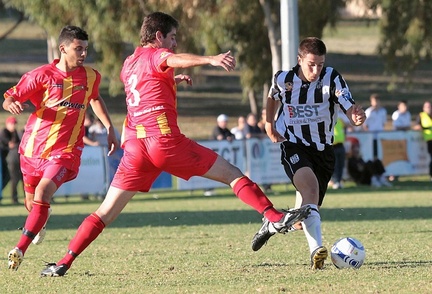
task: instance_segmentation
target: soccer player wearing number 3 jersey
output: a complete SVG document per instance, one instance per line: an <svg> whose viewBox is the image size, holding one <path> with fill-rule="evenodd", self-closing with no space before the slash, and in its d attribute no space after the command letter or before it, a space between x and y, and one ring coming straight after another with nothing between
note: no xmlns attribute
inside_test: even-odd
<svg viewBox="0 0 432 294"><path fill-rule="evenodd" d="M84 123L85 113L90 105L97 116L108 130L108 145L110 149L108 156L117 149L118 144L111 121L104 103L99 94L100 74L92 68L83 65L87 55L88 41L88 34L79 27L67 26L62 29L59 38L60 59L55 60L50 64L44 65L24 74L16 86L12 87L4 93L3 109L15 115L21 114L28 105L24 102L30 101L34 105L35 109L28 119L19 149L21 171L22 169L25 194L25 206L30 213L27 218L18 245L8 253L9 270L17 270L30 243L40 244L45 235L45 225L49 217L51 200L55 192L62 184L75 178L78 172L83 147Z"/></svg>
<svg viewBox="0 0 432 294"><path fill-rule="evenodd" d="M327 249L322 245L321 228L321 221L319 211L334 169L335 159L333 148L334 129L337 119L339 108L345 113L352 125L358 126L363 124L366 118L365 113L362 108L354 103L347 84L340 74L333 68L324 66L326 51L326 45L318 38L311 37L303 40L300 44L298 50L298 64L289 71L280 71L275 74L266 105L266 133L273 142L281 142L281 161L287 175L297 190L297 195L295 207L309 206L312 210L310 216L301 223L292 227L290 231L302 228L304 232L308 243L311 256L311 269L322 269L328 254ZM267 229L268 224L264 222L261 228L255 235L252 242L252 249L256 251L262 247L274 233Z"/></svg>
<svg viewBox="0 0 432 294"><path fill-rule="evenodd" d="M152 184L163 170L186 180L193 176L201 176L230 185L236 196L262 214L269 220L278 232L284 232L296 221L304 219L310 211L306 208L283 212L276 210L258 186L247 177L237 168L213 151L200 145L182 134L177 123L177 107L176 86L183 81L192 86L192 79L187 75L175 75L175 69L206 65L221 67L227 71L235 69L236 61L229 51L215 56L199 56L191 54L174 54L178 22L169 15L159 12L155 12L145 17L141 30L141 44L125 61L120 77L125 86L127 110L122 136L122 144L124 154L104 201L98 209L84 220L69 245L66 255L55 264L50 264L41 272L42 276L63 276L70 267L75 258L118 216L129 201L137 192L148 192Z"/></svg>

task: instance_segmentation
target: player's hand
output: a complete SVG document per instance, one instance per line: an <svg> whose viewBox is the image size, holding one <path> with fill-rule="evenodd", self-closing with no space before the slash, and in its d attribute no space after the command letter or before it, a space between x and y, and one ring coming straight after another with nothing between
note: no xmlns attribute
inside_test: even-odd
<svg viewBox="0 0 432 294"><path fill-rule="evenodd" d="M180 74L175 76L175 81L177 85L182 82L185 81L187 84L188 85L192 86L192 78L188 75Z"/></svg>
<svg viewBox="0 0 432 294"><path fill-rule="evenodd" d="M366 116L365 112L360 105L355 104L352 106L352 110L351 117L354 124L354 125L358 126L362 125L365 121L366 120Z"/></svg>
<svg viewBox="0 0 432 294"><path fill-rule="evenodd" d="M231 51L228 51L228 52L217 55L212 57L212 60L210 64L214 66L219 66L223 67L226 71L231 71L235 68L236 64L236 60L234 56L231 55Z"/></svg>
<svg viewBox="0 0 432 294"><path fill-rule="evenodd" d="M4 108L12 114L16 115L21 114L24 110L24 109L29 107L29 105L25 103L23 104L22 104L18 101L16 101L12 99L9 99L4 101Z"/></svg>
<svg viewBox="0 0 432 294"><path fill-rule="evenodd" d="M273 143L280 142L282 142L286 140L285 138L278 133L271 123L267 123L266 121L265 128L266 132L268 136Z"/></svg>
<svg viewBox="0 0 432 294"><path fill-rule="evenodd" d="M109 156L113 154L119 147L119 143L116 137L114 130L110 131L112 132L108 131L108 133L107 140L109 148L108 154L107 155Z"/></svg>

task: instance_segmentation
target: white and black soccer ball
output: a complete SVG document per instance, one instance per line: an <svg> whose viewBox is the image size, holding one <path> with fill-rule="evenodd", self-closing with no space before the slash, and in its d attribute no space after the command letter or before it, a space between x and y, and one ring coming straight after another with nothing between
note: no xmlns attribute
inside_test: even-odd
<svg viewBox="0 0 432 294"><path fill-rule="evenodd" d="M357 269L361 267L364 261L365 257L365 249L362 243L358 240L349 236L344 238L340 239L334 243L331 249L331 259L333 263L338 269L347 268L352 268Z"/></svg>

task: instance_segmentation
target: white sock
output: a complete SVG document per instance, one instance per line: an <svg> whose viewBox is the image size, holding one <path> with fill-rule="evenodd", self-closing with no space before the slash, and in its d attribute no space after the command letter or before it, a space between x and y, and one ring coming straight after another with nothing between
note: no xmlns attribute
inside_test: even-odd
<svg viewBox="0 0 432 294"><path fill-rule="evenodd" d="M309 204L312 209L310 215L302 222L303 230L307 240L309 246L310 252L311 253L317 248L321 246L322 246L321 222L321 220L320 215L318 211L317 205L311 204Z"/></svg>

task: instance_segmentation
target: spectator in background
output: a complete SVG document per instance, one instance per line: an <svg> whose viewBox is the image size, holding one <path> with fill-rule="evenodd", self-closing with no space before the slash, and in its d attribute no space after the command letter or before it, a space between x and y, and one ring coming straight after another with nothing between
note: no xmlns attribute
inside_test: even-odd
<svg viewBox="0 0 432 294"><path fill-rule="evenodd" d="M423 103L423 111L419 113L419 115L417 118L416 123L414 127L415 130L422 130L423 134L423 137L427 145L427 149L430 156L429 167L429 172L431 182L432 180L432 107L431 102L427 101Z"/></svg>
<svg viewBox="0 0 432 294"><path fill-rule="evenodd" d="M103 147L109 150L108 141L108 131L103 124L100 119L96 119L93 123L88 129L88 136L91 141L95 142L98 146ZM109 166L108 165L109 171L109 179L110 183L113 178L121 159L123 155L123 149L119 148L107 158ZM113 129L116 137L119 142L121 139L120 133L114 127ZM97 198L103 198L103 195L96 195Z"/></svg>
<svg viewBox="0 0 432 294"><path fill-rule="evenodd" d="M235 137L227 127L228 121L228 116L224 114L220 114L217 118L217 124L214 128L212 132L212 134L210 138L212 140L225 140L232 141Z"/></svg>
<svg viewBox="0 0 432 294"><path fill-rule="evenodd" d="M346 151L344 146L345 140L345 123L341 117L339 116L336 124L334 130L334 135L333 148L335 156L335 168L332 177L332 181L331 179L333 189L339 189L343 188L342 183L343 174L345 166ZM344 114L341 115L345 116Z"/></svg>
<svg viewBox="0 0 432 294"><path fill-rule="evenodd" d="M241 140L246 138L245 125L246 127L246 120L244 116L239 116L237 120L237 126L232 128L230 131L234 136L236 140Z"/></svg>
<svg viewBox="0 0 432 294"><path fill-rule="evenodd" d="M260 136L266 137L264 136L266 133L265 127L266 119L266 108L263 108L261 112L261 118L257 125L260 129L261 131ZM273 191L271 187L271 184L263 183L262 186L266 193L272 193Z"/></svg>
<svg viewBox="0 0 432 294"><path fill-rule="evenodd" d="M90 127L94 122L94 117L92 113L87 112L85 113L84 124L84 128L85 132L83 137L83 141L85 145L90 146L98 146L100 142L92 140L90 137L89 129Z"/></svg>
<svg viewBox="0 0 432 294"><path fill-rule="evenodd" d="M219 140L219 141L223 140L232 141L235 137L227 127L228 121L228 116L224 114L220 114L217 118L217 124L214 128L212 134L210 138L212 140ZM209 188L204 191L204 196L212 196L215 194L213 188Z"/></svg>
<svg viewBox="0 0 432 294"><path fill-rule="evenodd" d="M2 155L2 171L3 175L2 182L2 190L10 181L11 187L11 192L12 200L13 204L19 204L18 197L18 185L21 180L22 182L22 173L20 167L20 160L18 150L21 138L16 128L17 124L17 119L13 116L11 116L6 119L5 128L1 131L0 136L0 143Z"/></svg>
<svg viewBox="0 0 432 294"><path fill-rule="evenodd" d="M265 126L266 120L266 110L264 107L261 112L261 118L259 122L257 124L260 129L262 134L266 134Z"/></svg>
<svg viewBox="0 0 432 294"><path fill-rule="evenodd" d="M387 112L385 108L381 106L380 99L378 94L372 94L370 97L370 104L372 105L365 110L366 117L366 121L363 125L364 131L369 131L374 133L373 148L373 154L376 159L378 156L377 133L382 131L385 129L385 125L387 120Z"/></svg>
<svg viewBox="0 0 432 294"><path fill-rule="evenodd" d="M393 112L392 116L393 128L395 130L410 130L411 128L411 114L408 109L407 102L408 101L402 100L400 101L399 101L397 106L397 110Z"/></svg>
<svg viewBox="0 0 432 294"><path fill-rule="evenodd" d="M86 146L99 146L99 142L91 139L90 136L89 130L90 126L94 123L94 115L86 110L83 126L84 124L84 132L83 141ZM84 200L89 200L89 195L87 194L81 194L81 199ZM66 200L69 196L70 195L65 195Z"/></svg>
<svg viewBox="0 0 432 294"><path fill-rule="evenodd" d="M360 145L358 140L352 140L351 149L349 153L348 162L348 172L353 181L358 185L369 185L373 187L392 186L387 180L384 175L385 169L382 163L379 159L374 159L373 161L369 161L365 162L362 157L360 151Z"/></svg>
<svg viewBox="0 0 432 294"><path fill-rule="evenodd" d="M259 137L263 136L264 133L261 130L258 125L256 115L252 113L250 113L247 115L246 122L246 138L248 139L254 137Z"/></svg>

